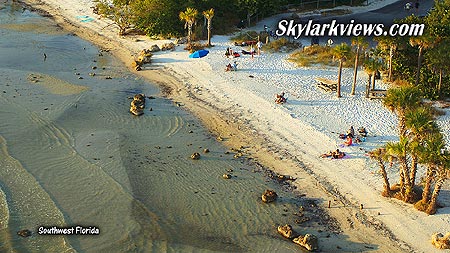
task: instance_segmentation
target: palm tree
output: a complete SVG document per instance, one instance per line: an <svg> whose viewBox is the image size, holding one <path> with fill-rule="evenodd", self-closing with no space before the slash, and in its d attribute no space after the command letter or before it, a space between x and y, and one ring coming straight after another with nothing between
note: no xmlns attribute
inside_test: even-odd
<svg viewBox="0 0 450 253"><path fill-rule="evenodd" d="M383 147L370 151L369 154L370 158L375 160L377 161L379 166L380 166L380 170L384 181L384 189L382 193L382 195L386 197L390 197L392 194L390 187L389 179L387 175L386 167L384 163L384 161L388 160L389 157L384 147Z"/></svg>
<svg viewBox="0 0 450 253"><path fill-rule="evenodd" d="M353 44L356 48L356 51L354 71L354 75L351 93L351 95L355 95L356 83L358 66L359 64L359 60L360 50L365 48L368 46L368 42L366 41L364 37L360 36L353 39L352 40L352 46Z"/></svg>
<svg viewBox="0 0 450 253"><path fill-rule="evenodd" d="M382 64L381 61L372 58L368 58L364 63L364 70L368 73L369 77L369 88L372 80L372 90L376 88L375 87L376 73L382 68Z"/></svg>
<svg viewBox="0 0 450 253"><path fill-rule="evenodd" d="M426 211L427 214L435 214L436 212L437 198L444 183L446 179L450 178L450 155L447 151L447 153L442 155L441 158L441 164L437 166L438 170L437 171L437 178L432 195L431 196L430 202Z"/></svg>
<svg viewBox="0 0 450 253"><path fill-rule="evenodd" d="M434 121L434 117L428 107L421 107L410 111L406 113L405 118L405 124L409 132L408 136L410 140L411 162L410 183L414 188L417 169L418 161L419 160L418 155L420 152L425 139L431 134L439 132L437 125Z"/></svg>
<svg viewBox="0 0 450 253"><path fill-rule="evenodd" d="M213 8L210 9L205 11L203 11L203 15L207 20L208 39L208 47L211 47L211 28L212 18L213 18L215 13Z"/></svg>
<svg viewBox="0 0 450 253"><path fill-rule="evenodd" d="M185 21L185 28L189 29L188 30L188 47L190 48L191 43L192 27L195 24L197 15L198 15L198 11L194 8L192 8L188 7L184 12L180 12L179 14L179 18L183 21Z"/></svg>
<svg viewBox="0 0 450 253"><path fill-rule="evenodd" d="M406 118L405 116L408 111L419 106L421 103L421 95L418 89L414 87L410 86L405 86L403 87L392 88L387 91L387 94L383 101L384 106L385 106L392 111L396 113L399 120L398 126L399 134L399 138L406 137Z"/></svg>
<svg viewBox="0 0 450 253"><path fill-rule="evenodd" d="M443 41L427 52L426 57L428 63L428 67L433 70L433 72L439 74L439 80L437 88L438 94L440 97L441 93L442 79L444 75L450 73L450 54L447 53L450 51L450 40L445 40L447 41Z"/></svg>
<svg viewBox="0 0 450 253"><path fill-rule="evenodd" d="M418 85L419 82L420 72L422 62L422 58L423 50L429 48L433 46L434 40L431 38L425 35L418 37L412 37L410 38L410 42L411 46L418 46L419 51L418 54L417 69L416 76L415 85Z"/></svg>
<svg viewBox="0 0 450 253"><path fill-rule="evenodd" d="M419 159L420 163L427 165L427 170L424 187L423 188L422 199L415 205L419 210L424 211L426 210L429 204L431 197L431 189L432 183L436 173L437 167L442 161L442 151L445 147L445 142L442 135L438 130L436 133L428 134L425 138L420 148L419 155Z"/></svg>
<svg viewBox="0 0 450 253"><path fill-rule="evenodd" d="M341 44L336 46L335 46L332 51L333 56L339 60L338 82L337 89L337 97L340 98L341 96L341 78L343 63L350 55L351 53L351 48L348 44L344 43Z"/></svg>
<svg viewBox="0 0 450 253"><path fill-rule="evenodd" d="M407 138L400 138L400 142L388 142L386 145L386 152L397 159L399 163L400 169L399 173L400 177L399 183L400 185L400 192L402 199L406 202L410 202L412 198L413 189L410 183L410 179L409 177L410 173L410 169L408 165L408 161L407 157L408 151L408 146L409 142Z"/></svg>
<svg viewBox="0 0 450 253"><path fill-rule="evenodd" d="M395 53L397 49L402 47L405 43L404 42L404 38L399 36L391 37L393 36L379 36L381 37L376 37L375 39L378 43L377 47L381 48L382 49L389 49L389 53L387 63L388 61L388 80L392 82L393 74L393 69L392 64Z"/></svg>

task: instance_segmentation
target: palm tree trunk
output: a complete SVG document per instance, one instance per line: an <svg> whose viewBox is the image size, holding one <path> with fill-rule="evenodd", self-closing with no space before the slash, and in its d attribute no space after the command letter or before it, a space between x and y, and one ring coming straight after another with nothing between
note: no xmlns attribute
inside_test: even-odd
<svg viewBox="0 0 450 253"><path fill-rule="evenodd" d="M389 62L389 71L388 80L391 81L392 81L392 62L394 51L394 46L392 46L390 47Z"/></svg>
<svg viewBox="0 0 450 253"><path fill-rule="evenodd" d="M439 97L441 96L441 92L442 78L443 73L441 72L443 72L441 68L439 71L439 78L438 89L438 93Z"/></svg>
<svg viewBox="0 0 450 253"><path fill-rule="evenodd" d="M207 25L208 35L208 47L212 46L211 45L211 20L209 17Z"/></svg>
<svg viewBox="0 0 450 253"><path fill-rule="evenodd" d="M378 164L379 164L382 175L384 182L384 190L382 194L382 195L386 197L390 197L391 195L390 185L386 170L385 166L381 158L382 157L378 157Z"/></svg>
<svg viewBox="0 0 450 253"><path fill-rule="evenodd" d="M359 59L359 54L360 46L357 46L356 54L355 59L354 73L353 82L352 86L351 95L355 95L356 83L358 67Z"/></svg>
<svg viewBox="0 0 450 253"><path fill-rule="evenodd" d="M192 24L188 24L188 39L187 37L188 41L188 45L190 49L191 44L191 40L192 28Z"/></svg>
<svg viewBox="0 0 450 253"><path fill-rule="evenodd" d="M401 193L405 202L409 202L411 200L412 194L412 190L410 182L409 174L409 170L406 157L403 157L399 159L399 161L401 170L401 174L403 174L403 186L401 183Z"/></svg>
<svg viewBox="0 0 450 253"><path fill-rule="evenodd" d="M440 174L439 172L439 177L434 187L433 194L432 192L430 203L428 207L426 212L429 214L435 214L436 212L437 198L444 182L445 180L445 173L441 172ZM439 170L443 170L442 168Z"/></svg>
<svg viewBox="0 0 450 253"><path fill-rule="evenodd" d="M369 96L369 93L371 81L371 76L372 75L368 74L368 84L366 86L366 98L370 97Z"/></svg>
<svg viewBox="0 0 450 253"><path fill-rule="evenodd" d="M413 189L415 185L415 180L417 172L417 170L418 162L417 164L418 159L416 154L412 154L411 159L411 163L410 180L410 184Z"/></svg>
<svg viewBox="0 0 450 253"><path fill-rule="evenodd" d="M429 165L427 169L425 184L423 190L422 197L422 201L423 203L427 203L430 201L431 189L431 185L433 180L434 174L434 165Z"/></svg>
<svg viewBox="0 0 450 253"><path fill-rule="evenodd" d="M421 65L422 55L423 47L421 46L419 46L418 63L417 71L416 75L416 79L415 84L417 86L419 82L420 73Z"/></svg>
<svg viewBox="0 0 450 253"><path fill-rule="evenodd" d="M406 138L406 120L404 112L399 112L399 121L398 125L399 131L399 137L402 138Z"/></svg>
<svg viewBox="0 0 450 253"><path fill-rule="evenodd" d="M341 75L342 71L343 61L344 60L340 59L339 64L338 80L337 83L338 81L337 90L337 97L340 98L341 96Z"/></svg>
<svg viewBox="0 0 450 253"><path fill-rule="evenodd" d="M376 71L374 71L372 78L373 78L372 81L372 90L376 89L375 88L376 75Z"/></svg>

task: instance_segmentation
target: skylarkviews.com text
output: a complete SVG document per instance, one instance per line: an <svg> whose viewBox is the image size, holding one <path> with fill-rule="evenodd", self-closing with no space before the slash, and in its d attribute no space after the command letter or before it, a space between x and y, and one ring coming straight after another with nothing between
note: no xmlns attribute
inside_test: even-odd
<svg viewBox="0 0 450 253"><path fill-rule="evenodd" d="M278 27L275 32L277 36L287 36L297 39L303 36L307 37L312 36L327 36L331 37L352 36L368 36L366 37L375 36L421 36L425 26L424 24L393 24L385 30L385 24L365 24L357 23L353 20L350 20L349 23L339 23L335 20L333 20L329 23L319 24L321 23L314 23L311 19L306 23L297 23L293 20L282 20L278 22Z"/></svg>

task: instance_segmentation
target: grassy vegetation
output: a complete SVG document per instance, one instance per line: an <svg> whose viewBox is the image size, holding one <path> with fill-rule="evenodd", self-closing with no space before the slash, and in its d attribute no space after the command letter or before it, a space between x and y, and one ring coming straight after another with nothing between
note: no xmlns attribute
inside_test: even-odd
<svg viewBox="0 0 450 253"><path fill-rule="evenodd" d="M290 52L295 50L299 48L299 44L298 43L294 41L294 42L289 41L288 39L283 37L284 38L276 39L278 40L273 40L267 44L263 46L263 50L270 52Z"/></svg>
<svg viewBox="0 0 450 253"><path fill-rule="evenodd" d="M292 54L291 54L288 60L295 63L299 66L304 67L316 64L331 66L338 66L338 61L333 61L332 48L327 46L314 45L312 46L305 47L301 50L296 51ZM344 62L344 67L352 67L354 63L354 56L353 54L348 60Z"/></svg>

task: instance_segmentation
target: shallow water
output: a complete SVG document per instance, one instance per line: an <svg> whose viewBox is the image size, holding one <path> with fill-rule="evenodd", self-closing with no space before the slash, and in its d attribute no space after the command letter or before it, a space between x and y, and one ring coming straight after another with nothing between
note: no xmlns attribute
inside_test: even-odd
<svg viewBox="0 0 450 253"><path fill-rule="evenodd" d="M17 6L5 5L0 10L0 248L0 252L208 252L214 251L235 252L299 252L299 247L276 235L276 225L292 222L294 213L300 203L297 198L266 179L261 169L251 166L242 159L236 159L205 130L195 118L174 105L171 101L157 96L159 91L156 87L131 74L109 54L75 36L67 34L48 20ZM42 236L37 234L37 227L42 226L97 226L101 235ZM130 98L134 93L144 93L157 99L147 99L147 109L142 117L134 117L128 113ZM267 188L277 190L282 200L270 205L260 203L260 194ZM30 229L33 233L32 237L22 238L15 233L21 229ZM201 152L202 159L195 161L189 158L193 152ZM223 180L222 175L232 168L233 179ZM29 75L50 77L33 82ZM203 148L211 149L211 153L202 153Z"/></svg>

